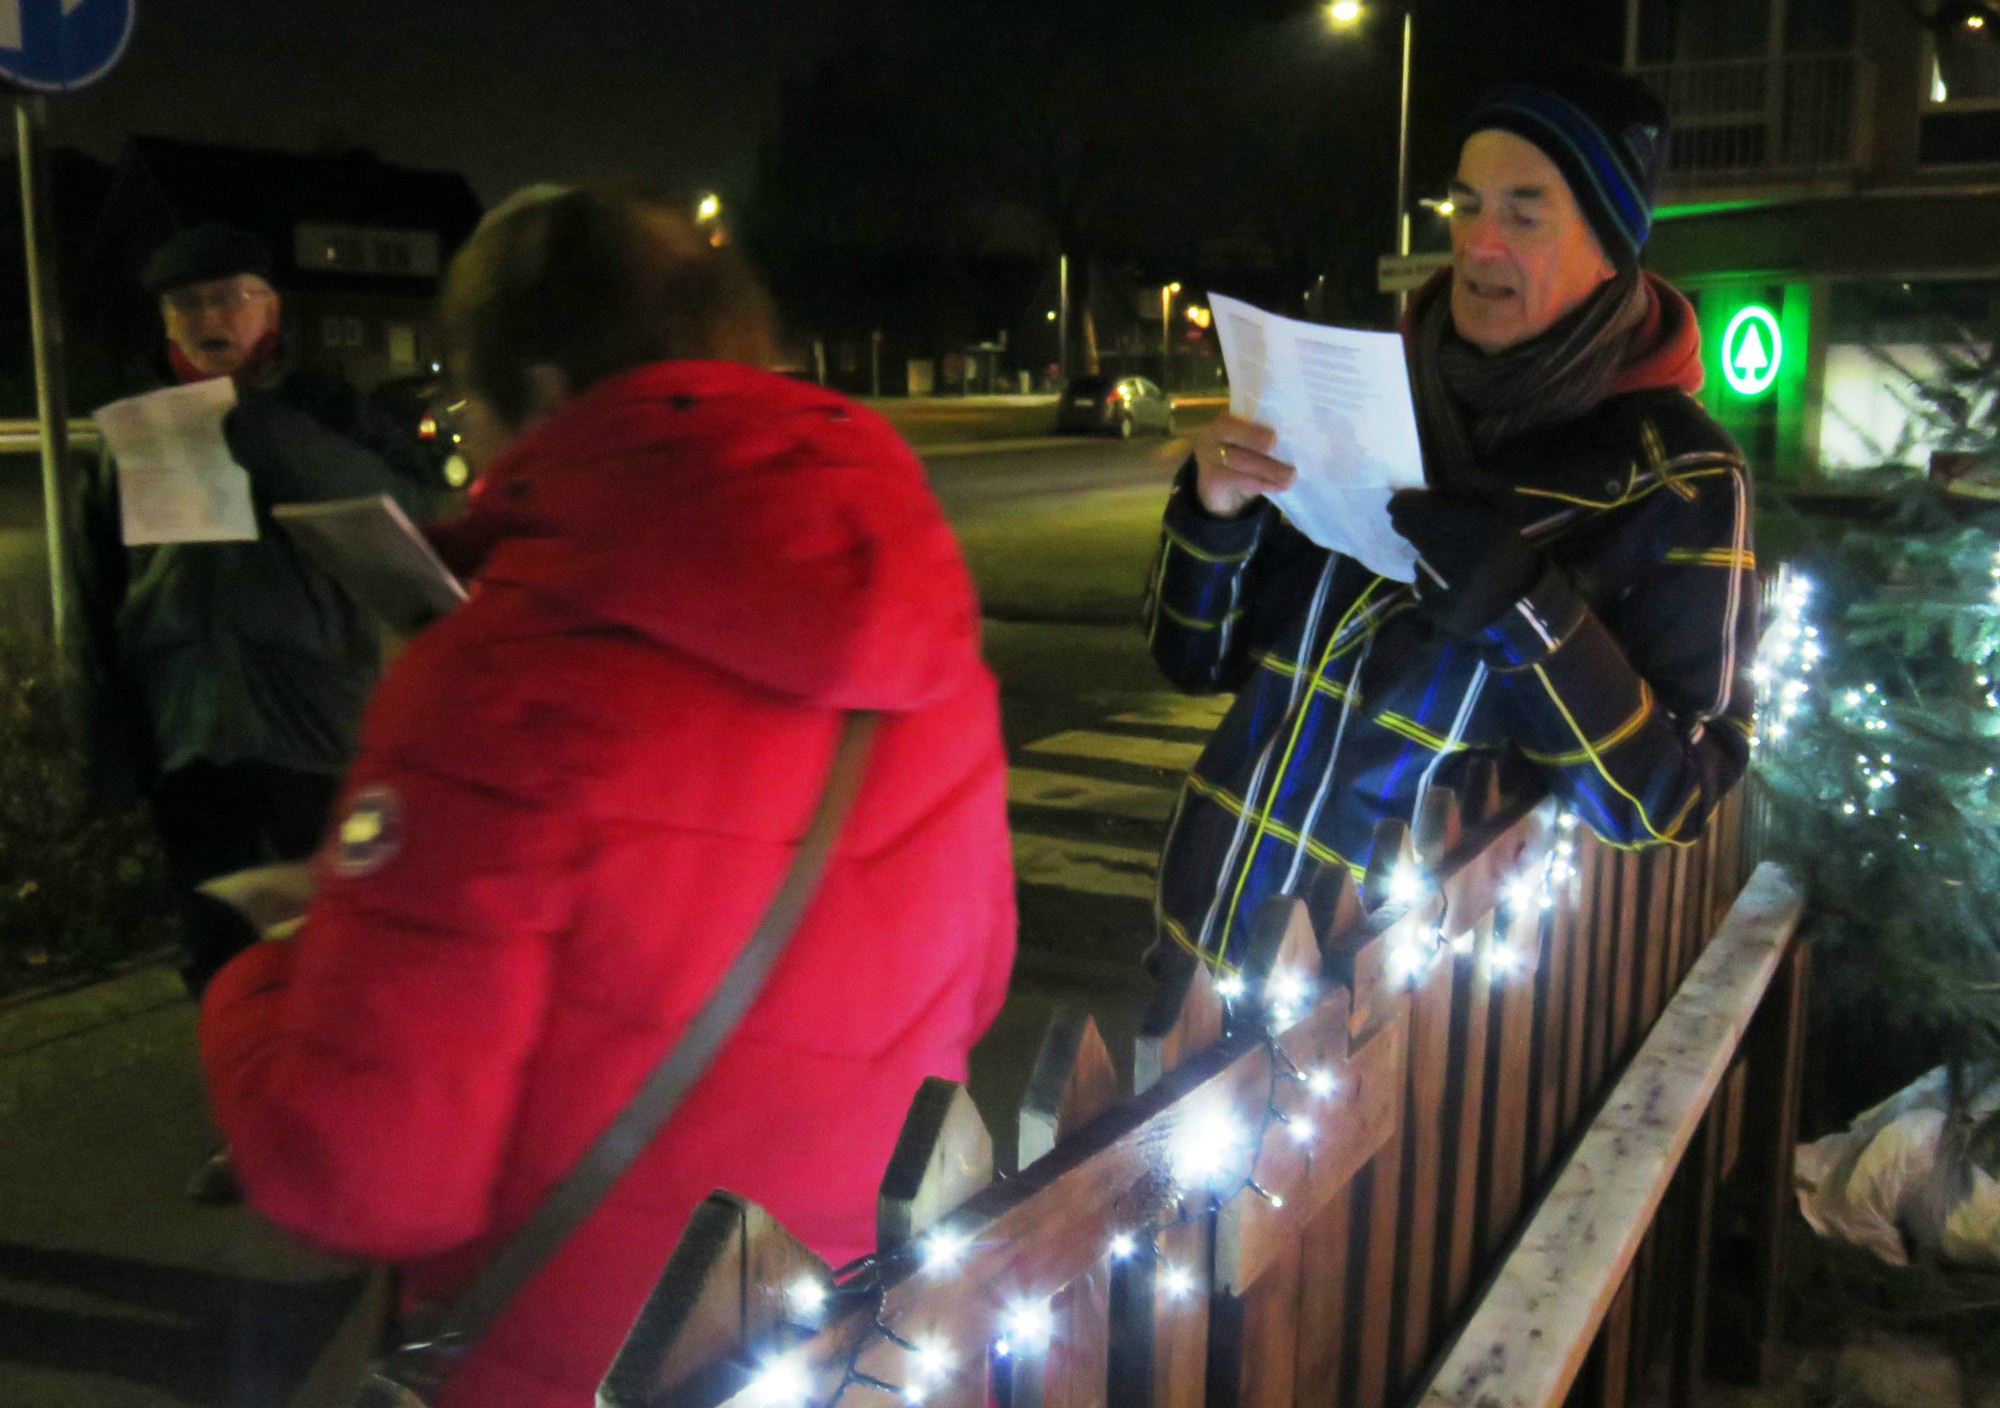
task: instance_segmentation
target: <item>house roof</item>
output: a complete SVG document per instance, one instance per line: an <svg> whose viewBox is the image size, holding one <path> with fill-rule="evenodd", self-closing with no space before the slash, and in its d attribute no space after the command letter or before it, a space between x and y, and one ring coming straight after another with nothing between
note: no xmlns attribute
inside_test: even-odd
<svg viewBox="0 0 2000 1408"><path fill-rule="evenodd" d="M483 212L479 201L461 173L399 167L362 150L307 154L199 143L154 136L134 136L128 140L120 165L122 178L143 180L152 186L175 228L216 221L254 232L271 244L282 278L312 282L327 276L299 271L293 261L294 227L309 222L435 232L445 258L469 235ZM392 285L433 284L432 279L377 278L369 281ZM343 287L353 286L356 275L332 275Z"/></svg>

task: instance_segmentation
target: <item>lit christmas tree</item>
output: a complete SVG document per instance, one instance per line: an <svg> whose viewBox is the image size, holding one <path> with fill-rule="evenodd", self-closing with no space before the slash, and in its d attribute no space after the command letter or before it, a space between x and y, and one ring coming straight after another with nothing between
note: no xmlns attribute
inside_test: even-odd
<svg viewBox="0 0 2000 1408"><path fill-rule="evenodd" d="M1794 553L1775 585L1772 617L1754 669L1761 695L1755 765L1772 799L1770 850L1810 885L1809 926L1834 1068L1900 1083L1940 1060L1952 1068L1955 1087L1976 1089L2000 1067L2000 661L2000 511L1978 513L1920 483L1900 491L1869 524L1823 528Z"/></svg>

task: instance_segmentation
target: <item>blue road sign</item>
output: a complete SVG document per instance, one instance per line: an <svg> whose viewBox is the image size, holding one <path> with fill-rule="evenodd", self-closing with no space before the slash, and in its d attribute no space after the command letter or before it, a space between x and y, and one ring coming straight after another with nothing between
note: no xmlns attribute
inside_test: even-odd
<svg viewBox="0 0 2000 1408"><path fill-rule="evenodd" d="M97 80L117 62L125 47L134 23L134 0L0 0L0 77L23 88L44 92L61 92L81 88Z"/></svg>

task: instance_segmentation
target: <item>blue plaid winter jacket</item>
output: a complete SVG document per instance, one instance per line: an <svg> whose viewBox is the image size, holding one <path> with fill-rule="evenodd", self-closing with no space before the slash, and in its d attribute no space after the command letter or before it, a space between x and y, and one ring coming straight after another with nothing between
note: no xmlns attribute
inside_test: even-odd
<svg viewBox="0 0 2000 1408"><path fill-rule="evenodd" d="M1153 654L1170 681L1186 691L1238 694L1185 783L1162 855L1156 914L1163 939L1218 961L1235 961L1259 903L1276 894L1326 897L1325 867L1364 873L1378 819L1412 819L1428 786L1456 784L1473 758L1491 758L1508 797L1556 794L1606 841L1623 848L1691 844L1746 766L1752 727L1751 661L1758 627L1751 493L1740 450L1688 394L1675 386L1612 395L1580 419L1518 436L1485 463L1511 486L1510 511L1550 565L1526 596L1472 642L1442 634L1415 608L1410 589L1310 542L1269 502L1224 521L1201 509L1188 462L1169 502L1145 611Z"/></svg>

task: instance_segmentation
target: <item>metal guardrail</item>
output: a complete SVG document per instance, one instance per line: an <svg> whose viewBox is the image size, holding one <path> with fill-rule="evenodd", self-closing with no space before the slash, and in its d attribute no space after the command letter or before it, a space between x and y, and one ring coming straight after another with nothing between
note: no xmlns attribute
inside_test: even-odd
<svg viewBox="0 0 2000 1408"><path fill-rule="evenodd" d="M1640 65L1632 71L1659 96L1667 109L1671 134L1666 183L1683 187L1710 178L1790 177L1849 170L1859 165L1860 111L1869 70L1860 56L1848 50L1809 54Z"/></svg>
<svg viewBox="0 0 2000 1408"><path fill-rule="evenodd" d="M39 454L41 446L40 425L36 420L0 420L0 454ZM94 421L86 417L69 420L68 439L71 450L95 452L101 448L101 435Z"/></svg>

